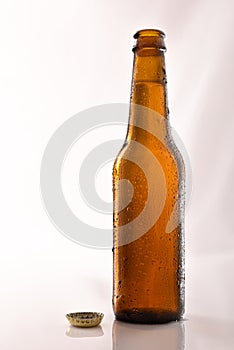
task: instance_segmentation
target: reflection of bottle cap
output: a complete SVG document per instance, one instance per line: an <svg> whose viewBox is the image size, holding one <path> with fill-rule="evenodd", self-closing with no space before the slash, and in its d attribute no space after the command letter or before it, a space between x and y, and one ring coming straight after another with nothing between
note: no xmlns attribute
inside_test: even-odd
<svg viewBox="0 0 234 350"><path fill-rule="evenodd" d="M95 337L99 337L104 335L104 333L102 328L99 324L99 326L90 328L81 328L70 326L68 327L66 331L66 335L72 338L76 338Z"/></svg>
<svg viewBox="0 0 234 350"><path fill-rule="evenodd" d="M66 315L66 317L72 326L80 327L85 328L94 327L100 324L102 320L104 315L103 313L95 312L77 312L75 313L70 313Z"/></svg>

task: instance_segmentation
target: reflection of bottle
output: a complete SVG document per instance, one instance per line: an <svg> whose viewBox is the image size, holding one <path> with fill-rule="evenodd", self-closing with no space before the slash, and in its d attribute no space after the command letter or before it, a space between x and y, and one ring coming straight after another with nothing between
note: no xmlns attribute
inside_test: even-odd
<svg viewBox="0 0 234 350"><path fill-rule="evenodd" d="M113 172L114 218L114 277L113 306L116 319L132 322L147 323L161 323L180 319L184 311L184 246L183 241L184 199L184 165L180 154L172 140L168 118L165 64L164 54L165 50L164 35L160 30L141 30L134 36L137 40L134 49L134 63L129 124L126 140L114 163ZM134 191L130 190L129 181Z"/></svg>
<svg viewBox="0 0 234 350"><path fill-rule="evenodd" d="M128 349L141 350L145 349L149 350L153 350L157 349L162 350L184 350L185 345L185 335L184 324L181 322L176 322L160 325L147 325L133 324L121 322L115 320L113 324L112 334L113 344L113 350L130 350Z"/></svg>

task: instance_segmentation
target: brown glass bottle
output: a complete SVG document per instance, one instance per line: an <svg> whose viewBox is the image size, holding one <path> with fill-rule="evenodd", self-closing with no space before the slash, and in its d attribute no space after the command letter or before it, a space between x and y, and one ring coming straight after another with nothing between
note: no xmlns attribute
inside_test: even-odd
<svg viewBox="0 0 234 350"><path fill-rule="evenodd" d="M181 319L184 312L184 232L184 167L182 158L171 136L168 116L165 62L164 54L166 50L164 42L164 33L158 30L139 30L134 36L136 43L133 49L134 59L129 121L127 134L124 144L117 156L113 166L114 230L113 255L113 309L117 319L129 322L142 323L162 323Z"/></svg>

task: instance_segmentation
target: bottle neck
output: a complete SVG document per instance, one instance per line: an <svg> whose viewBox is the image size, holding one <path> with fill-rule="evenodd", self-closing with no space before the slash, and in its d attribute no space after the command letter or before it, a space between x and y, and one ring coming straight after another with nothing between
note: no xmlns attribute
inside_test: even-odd
<svg viewBox="0 0 234 350"><path fill-rule="evenodd" d="M165 125L168 118L167 91L167 86L164 51L166 50L163 37L160 32L143 31L136 34L134 38L137 38L136 46L133 48L134 54L134 59L131 91L130 106L130 112L128 132L128 139L135 139L137 132L136 125L143 129L145 129L155 134L161 129L160 134L163 135L166 131L166 127Z"/></svg>
<svg viewBox="0 0 234 350"><path fill-rule="evenodd" d="M153 55L152 49L146 49L148 48L140 50L142 51L139 55L139 52L135 52L134 56L133 77L132 82L130 103L138 104L145 107L149 108L158 113L165 118L168 118L167 96L166 80L165 61L164 53L160 52L156 49L153 50L156 55ZM142 52L144 51L152 51L150 52Z"/></svg>

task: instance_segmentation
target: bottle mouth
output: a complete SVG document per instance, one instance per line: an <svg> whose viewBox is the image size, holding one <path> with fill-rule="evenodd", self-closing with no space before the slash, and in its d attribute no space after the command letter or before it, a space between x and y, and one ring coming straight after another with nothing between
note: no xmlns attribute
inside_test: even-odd
<svg viewBox="0 0 234 350"><path fill-rule="evenodd" d="M159 52L161 52L161 54L166 51L166 47L164 41L165 35L161 30L157 29L143 29L136 32L136 34L132 37L137 40L136 41L134 46L133 47L133 52L138 51L142 49L155 49Z"/></svg>
<svg viewBox="0 0 234 350"><path fill-rule="evenodd" d="M165 38L165 33L163 31L156 29L143 29L138 31L133 35L134 39L136 39L146 37L158 37Z"/></svg>

